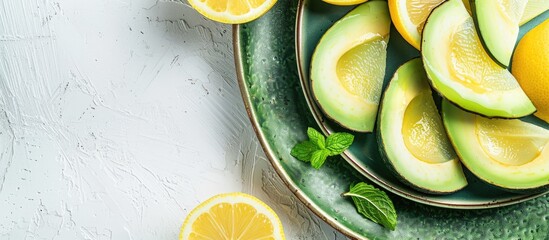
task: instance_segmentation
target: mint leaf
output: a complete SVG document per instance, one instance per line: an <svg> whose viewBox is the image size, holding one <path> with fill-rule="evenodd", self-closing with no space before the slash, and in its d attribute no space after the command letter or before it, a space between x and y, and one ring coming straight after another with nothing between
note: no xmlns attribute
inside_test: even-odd
<svg viewBox="0 0 549 240"><path fill-rule="evenodd" d="M324 149L325 147L325 139L324 135L313 128L309 127L307 130L307 134L311 142L315 143L320 149Z"/></svg>
<svg viewBox="0 0 549 240"><path fill-rule="evenodd" d="M354 137L352 134L346 133L334 133L330 135L329 135L326 140L326 147L330 152L329 156L333 156L341 154L344 151L353 143Z"/></svg>
<svg viewBox="0 0 549 240"><path fill-rule="evenodd" d="M354 135L347 133L333 133L326 138L323 134L314 129L309 127L306 132L310 140L296 144L289 153L301 161L310 162L313 168L318 169L324 164L328 156L332 156L339 155L349 147L354 140ZM367 218L392 230L396 228L397 216L393 204L385 192L365 183L362 182L355 185L351 185L349 192L343 194L343 196L350 196L355 204L358 212Z"/></svg>
<svg viewBox="0 0 549 240"><path fill-rule="evenodd" d="M350 196L352 199L359 213L376 223L380 224L389 229L395 230L397 219L396 211L392 202L386 193L368 184L362 182L355 185L350 185L350 191L342 195L345 196Z"/></svg>
<svg viewBox="0 0 549 240"><path fill-rule="evenodd" d="M351 145L354 139L353 135L346 133L333 133L327 138L321 133L314 129L309 127L306 132L310 140L296 144L291 150L290 154L294 157L305 162L311 162L311 164L315 169L319 169L325 162L328 156L334 156L340 154Z"/></svg>
<svg viewBox="0 0 549 240"><path fill-rule="evenodd" d="M318 169L323 165L327 158L330 152L326 149L321 149L314 152L313 153L311 157L311 164L313 168Z"/></svg>
<svg viewBox="0 0 549 240"><path fill-rule="evenodd" d="M317 145L314 143L310 141L307 141L299 143L293 147L290 154L298 159L302 161L308 162L311 161L311 157L313 153L314 152L319 149Z"/></svg>

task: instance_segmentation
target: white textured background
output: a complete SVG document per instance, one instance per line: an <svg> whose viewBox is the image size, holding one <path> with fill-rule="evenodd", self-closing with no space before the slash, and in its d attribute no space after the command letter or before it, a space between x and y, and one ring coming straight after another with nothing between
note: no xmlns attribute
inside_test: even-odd
<svg viewBox="0 0 549 240"><path fill-rule="evenodd" d="M269 204L281 216L288 239L345 239L314 216L284 186L266 159L258 143L244 109L236 81L233 57L231 26L207 21L184 2L145 0L0 0L0 239L176 239L183 220L193 207L213 195L224 192L241 191L253 194Z"/></svg>

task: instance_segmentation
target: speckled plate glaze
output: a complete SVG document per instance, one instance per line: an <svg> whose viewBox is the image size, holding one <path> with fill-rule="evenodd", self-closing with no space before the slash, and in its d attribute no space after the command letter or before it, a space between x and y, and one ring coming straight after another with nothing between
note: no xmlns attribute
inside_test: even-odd
<svg viewBox="0 0 549 240"><path fill-rule="evenodd" d="M376 132L368 134L360 133L355 134L358 138L350 149L342 155L345 159L362 174L382 187L398 195L412 200L430 205L443 207L468 209L497 207L525 201L543 194L533 194L525 195L509 193L486 184L467 172L469 185L464 189L449 195L432 195L419 192L401 183L387 168L378 151ZM304 0L299 3L297 12L296 39L298 70L306 99L316 121L325 134L337 131L346 131L324 116L314 100L310 90L308 73L310 61L314 48L324 33L330 26L354 7L336 7L321 1L313 0ZM419 57L419 52L405 41L397 31L392 26L387 51L387 67L384 82L384 89L398 67L412 58ZM530 29L538 24L549 16L549 11L521 27L519 39Z"/></svg>
<svg viewBox="0 0 549 240"><path fill-rule="evenodd" d="M460 210L435 207L420 203L389 193L394 202L398 217L398 225L395 231L388 230L362 217L356 210L350 199L341 197L341 193L346 191L352 182L370 181L342 158L332 158L319 170L315 170L308 164L295 159L289 155L291 147L299 141L306 139L306 127L311 126L318 126L309 108L301 87L296 64L295 44L295 25L298 2L294 0L284 0L278 2L268 13L256 21L234 27L234 43L235 59L239 82L244 102L254 128L268 158L289 189L315 213L332 226L348 236L357 239L522 239L547 239L549 231L549 196L545 195L525 202L493 209Z"/></svg>

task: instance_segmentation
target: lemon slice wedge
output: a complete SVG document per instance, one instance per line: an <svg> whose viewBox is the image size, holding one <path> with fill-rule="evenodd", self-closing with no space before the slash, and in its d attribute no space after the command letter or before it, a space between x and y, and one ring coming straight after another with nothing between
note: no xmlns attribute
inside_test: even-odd
<svg viewBox="0 0 549 240"><path fill-rule="evenodd" d="M426 20L431 11L437 6L441 4L445 0L390 0L388 1L391 18L397 30L407 42L417 49L420 49L421 34Z"/></svg>
<svg viewBox="0 0 549 240"><path fill-rule="evenodd" d="M179 240L197 240L208 239L231 240L235 239L244 240L267 239L280 240L285 239L282 225L277 215L270 207L260 200L250 195L242 193L228 193L214 196L194 208L186 218L182 227Z"/></svg>
<svg viewBox="0 0 549 240"><path fill-rule="evenodd" d="M258 18L267 12L278 0L189 0L190 5L205 17L218 22L232 24L238 24L252 21Z"/></svg>
<svg viewBox="0 0 549 240"><path fill-rule="evenodd" d="M321 0L323 1L330 4L334 5L347 6L360 4L365 2L369 0Z"/></svg>

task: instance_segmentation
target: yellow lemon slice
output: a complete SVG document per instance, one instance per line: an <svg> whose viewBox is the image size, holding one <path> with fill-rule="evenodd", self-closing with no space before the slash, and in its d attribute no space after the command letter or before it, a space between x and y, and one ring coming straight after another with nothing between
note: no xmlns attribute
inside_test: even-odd
<svg viewBox="0 0 549 240"><path fill-rule="evenodd" d="M325 2L330 4L344 6L355 5L363 3L369 0L322 0Z"/></svg>
<svg viewBox="0 0 549 240"><path fill-rule="evenodd" d="M389 8L392 21L398 31L407 42L419 50L420 48L421 34L426 20L431 11L437 6L441 4L445 0L388 0Z"/></svg>
<svg viewBox="0 0 549 240"><path fill-rule="evenodd" d="M277 215L270 207L260 200L250 195L242 193L229 193L217 195L203 202L192 210L184 222L179 238L181 240L200 240L205 239L228 240L252 240L259 239L278 240L285 239L282 225Z"/></svg>
<svg viewBox="0 0 549 240"><path fill-rule="evenodd" d="M212 20L224 23L233 24L237 24L249 22L258 18L268 11L276 2L278 0L189 0L189 2L193 8L206 17Z"/></svg>

